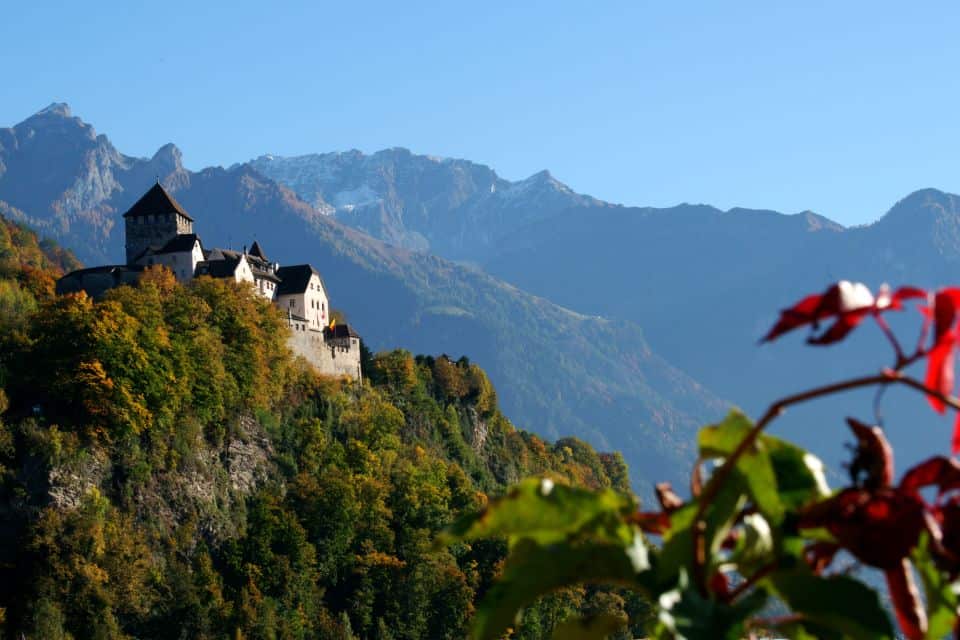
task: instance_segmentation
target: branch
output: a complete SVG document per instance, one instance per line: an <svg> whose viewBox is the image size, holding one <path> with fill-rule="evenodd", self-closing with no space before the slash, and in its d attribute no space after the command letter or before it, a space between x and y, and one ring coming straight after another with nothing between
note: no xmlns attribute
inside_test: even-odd
<svg viewBox="0 0 960 640"><path fill-rule="evenodd" d="M727 602L732 602L740 596L759 581L767 576L779 568L779 562L775 561L763 566L755 573L747 579L742 582L734 589L730 592L727 598Z"/></svg>
<svg viewBox="0 0 960 640"><path fill-rule="evenodd" d="M704 573L706 562L705 534L706 526L703 516L740 458L756 441L763 430L790 406L818 398L856 389L879 385L902 384L938 399L955 410L960 411L960 399L928 387L916 379L907 376L898 370L884 368L880 374L852 379L815 388L783 398L773 403L725 461L713 475L702 491L694 521L692 536L694 556L694 580L703 595L706 595L706 585Z"/></svg>

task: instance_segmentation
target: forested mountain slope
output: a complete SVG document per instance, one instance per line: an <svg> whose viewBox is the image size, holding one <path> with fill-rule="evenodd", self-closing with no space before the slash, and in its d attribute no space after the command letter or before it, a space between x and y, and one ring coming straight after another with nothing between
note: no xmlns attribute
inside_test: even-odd
<svg viewBox="0 0 960 640"><path fill-rule="evenodd" d="M285 324L275 309L241 286L205 278L181 287L168 272L150 271L138 288L120 287L97 304L84 296L52 297L50 284L71 258L0 218L0 293L0 332L0 598L5 636L35 638L462 638L475 601L488 586L506 549L498 542L434 549L433 535L459 514L476 509L511 482L530 474L548 474L560 481L629 490L626 467L618 454L599 454L575 438L551 443L514 428L498 409L495 391L482 370L466 361L414 357L403 351L385 352L365 360L369 382L365 387L317 377L291 358L285 346ZM529 610L518 637L541 638L572 611L641 610L641 603L608 590L573 590L554 595Z"/></svg>

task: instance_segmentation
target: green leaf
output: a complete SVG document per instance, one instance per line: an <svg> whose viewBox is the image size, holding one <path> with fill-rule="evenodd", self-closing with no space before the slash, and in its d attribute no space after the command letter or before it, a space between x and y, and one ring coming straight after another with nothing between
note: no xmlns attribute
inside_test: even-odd
<svg viewBox="0 0 960 640"><path fill-rule="evenodd" d="M926 636L929 640L938 640L947 636L952 633L958 605L957 583L951 583L946 575L937 568L934 563L929 551L929 536L925 531L912 554L912 559L923 584L927 609L928 629Z"/></svg>
<svg viewBox="0 0 960 640"><path fill-rule="evenodd" d="M623 517L635 509L636 505L633 499L610 489L596 491L555 484L549 479L528 478L513 486L504 497L494 500L481 512L462 517L438 537L438 545L445 545L455 542L502 536L507 537L511 545L522 539L530 539L543 545L561 541L574 534L611 542L630 544L633 539L630 527L624 523Z"/></svg>
<svg viewBox="0 0 960 640"><path fill-rule="evenodd" d="M781 502L787 510L797 508L829 496L831 492L827 484L822 461L812 454L797 446L773 436L762 434L760 440L767 449L775 472Z"/></svg>
<svg viewBox="0 0 960 640"><path fill-rule="evenodd" d="M802 615L813 626L803 625L810 629L814 626L841 633L854 640L891 640L895 637L891 622L876 592L860 582L846 576L820 577L804 571L776 572L767 581L794 612Z"/></svg>
<svg viewBox="0 0 960 640"><path fill-rule="evenodd" d="M703 598L696 589L689 586L684 572L678 587L661 595L659 599L660 610L659 621L661 631L666 630L669 637L690 640L739 640L745 636L745 622L749 616L763 607L767 600L767 592L762 589L757 589L735 604L731 605Z"/></svg>
<svg viewBox="0 0 960 640"><path fill-rule="evenodd" d="M766 434L760 434L753 446L738 459L735 470L742 476L754 503L774 527L781 522L785 510L798 507L829 495L823 471L823 465L820 460L800 447ZM751 420L739 411L733 409L723 422L702 429L698 437L701 456L705 458L716 457L724 458L730 456L754 426Z"/></svg>
<svg viewBox="0 0 960 640"><path fill-rule="evenodd" d="M774 524L778 524L783 518L784 509L779 497L777 480L767 447L759 437L754 444L737 459L735 466L736 471L742 478L757 508ZM723 422L701 429L698 438L700 455L704 458L727 457L733 453L753 427L753 423L743 414L735 410L730 412Z"/></svg>
<svg viewBox="0 0 960 640"><path fill-rule="evenodd" d="M639 532L635 532L635 541L629 546L590 542L582 543L565 542L543 546L526 538L512 549L499 579L489 590L479 604L473 620L472 637L478 640L492 640L500 637L506 629L514 625L520 610L546 593L572 585L586 583L615 583L626 584L641 591L648 591L642 575L637 573L648 567L645 547Z"/></svg>
<svg viewBox="0 0 960 640"><path fill-rule="evenodd" d="M618 632L625 627L628 621L625 617L620 617L608 614L603 614L586 618L568 619L557 626L552 636L552 640L603 640L611 634Z"/></svg>
<svg viewBox="0 0 960 640"><path fill-rule="evenodd" d="M743 517L743 534L739 539L730 560L738 566L739 572L749 574L755 572L772 561L775 550L775 545L771 529L765 518L760 513L752 513Z"/></svg>

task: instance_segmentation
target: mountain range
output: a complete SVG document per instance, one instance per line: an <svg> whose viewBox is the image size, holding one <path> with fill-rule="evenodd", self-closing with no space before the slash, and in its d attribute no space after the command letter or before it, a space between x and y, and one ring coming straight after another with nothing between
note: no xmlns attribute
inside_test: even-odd
<svg viewBox="0 0 960 640"><path fill-rule="evenodd" d="M387 244L369 235L376 229L344 224L350 201L329 189L311 200L256 169L264 160L228 168L214 167L195 172L185 169L176 146L165 145L151 158L127 157L62 104L54 104L12 128L0 130L0 213L34 227L75 251L87 265L120 261L123 253L121 214L157 179L196 217L196 229L208 244L234 246L257 239L273 259L288 263L309 261L321 269L335 305L343 309L372 349L406 348L415 352L469 356L488 370L507 414L519 425L545 434L579 436L601 447L622 450L640 486L657 477L682 481L681 466L691 458L695 428L723 413L725 403L651 350L637 324L581 314L521 290L474 268L424 252ZM526 187L496 178L492 171L465 162L432 160L397 150L383 153L372 165L389 160L394 171L369 169L380 176L415 176L421 187L406 185L393 191L401 203L407 193L419 193L422 217L381 210L383 220L418 221L423 237L446 238L443 233L429 232L431 219L456 223L455 213L435 203L426 175L445 187L445 198L477 211L475 224L481 224L480 193L506 192L531 198L578 197L545 175L535 176ZM516 202L512 205L528 223L552 210L545 201L539 213ZM494 239L522 222L504 208ZM469 188L447 184L471 169L488 181L474 179ZM356 193L363 190L344 180L340 185Z"/></svg>
<svg viewBox="0 0 960 640"><path fill-rule="evenodd" d="M465 261L519 288L585 314L639 324L654 351L715 393L757 414L777 397L829 380L855 375L889 364L890 353L878 331L871 327L831 350L813 349L792 338L761 347L757 344L783 307L840 279L860 280L875 288L884 283L936 287L953 282L960 271L960 197L929 188L909 194L871 225L849 228L809 210L789 215L774 211L737 208L724 211L708 205L686 204L665 208L619 206L579 194L542 172L516 184L500 179L492 170L464 161L415 156L401 149L366 155L356 152L281 158L265 155L252 164L306 199L317 197L338 205L323 210L338 221L392 243L416 237L415 246L455 261ZM817 451L836 466L848 455L834 436L845 411L873 418L873 393L865 392L796 410L779 425L790 436ZM903 458L911 462L947 446L945 421L926 412L914 393L890 391L883 411L887 423L912 425L890 434ZM905 314L891 320L907 345L916 339L917 315ZM412 176L445 174L444 188L423 189L424 180Z"/></svg>
<svg viewBox="0 0 960 640"><path fill-rule="evenodd" d="M936 287L952 281L960 265L960 198L931 188L913 192L871 225L849 228L809 211L794 214L685 204L663 209L621 206L577 193L544 171L520 181L505 180L489 167L464 160L419 155L397 148L369 154L353 151L289 157L266 155L232 167L187 171L175 146L167 144L149 159L126 156L59 103L0 133L0 213L27 223L64 244L89 264L121 260L120 214L157 178L197 217L197 229L208 243L235 246L258 239L274 260L314 262L323 273L334 299L375 350L401 346L417 352L467 354L490 372L507 413L516 423L551 437L577 435L600 447L622 449L639 484L666 477L683 483L679 468L691 458L692 435L698 424L717 419L731 401L756 414L778 395L890 364L880 333L870 327L837 348L813 349L792 338L760 347L757 342L784 306L839 279ZM835 438L846 411L866 419L873 417L873 395L866 392L793 411L777 428L837 464L847 455ZM946 422L926 411L916 393L891 390L884 403L885 424L902 425L889 434L906 462L948 447ZM903 313L892 322L908 341L916 317Z"/></svg>

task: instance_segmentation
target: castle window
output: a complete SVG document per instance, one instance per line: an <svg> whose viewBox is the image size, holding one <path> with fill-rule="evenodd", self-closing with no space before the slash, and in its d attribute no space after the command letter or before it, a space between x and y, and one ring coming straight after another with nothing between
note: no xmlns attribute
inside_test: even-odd
<svg viewBox="0 0 960 640"><path fill-rule="evenodd" d="M289 301L289 305L291 308L295 306L295 301L294 299L290 299Z"/></svg>

